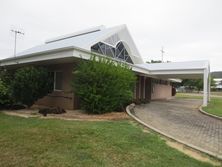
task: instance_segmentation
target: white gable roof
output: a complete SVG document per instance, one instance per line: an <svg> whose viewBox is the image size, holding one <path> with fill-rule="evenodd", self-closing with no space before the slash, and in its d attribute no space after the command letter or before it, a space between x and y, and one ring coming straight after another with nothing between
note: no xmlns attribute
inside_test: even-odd
<svg viewBox="0 0 222 167"><path fill-rule="evenodd" d="M111 45L115 45L115 43L112 43L112 38L117 40L119 41L113 41L116 42L123 41L127 44L129 49L130 49L130 53L129 53L131 58L135 64L142 63L143 63L143 61L139 52L127 28L125 25L120 25L122 26L118 26L110 28L106 28L103 26L101 26L74 33L58 37L53 39L47 40L44 44L36 46L32 48L26 50L18 54L17 55L17 56L21 56L33 54L36 54L48 51L70 47L75 47L90 51L91 51L91 46L99 42L106 42L110 44Z"/></svg>

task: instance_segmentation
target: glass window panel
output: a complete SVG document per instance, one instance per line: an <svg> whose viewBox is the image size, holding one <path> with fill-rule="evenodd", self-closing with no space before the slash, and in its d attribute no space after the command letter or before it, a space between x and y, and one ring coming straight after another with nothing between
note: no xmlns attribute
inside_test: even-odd
<svg viewBox="0 0 222 167"><path fill-rule="evenodd" d="M91 47L91 50L94 52L101 53L99 54L107 55L107 56L119 59L123 61L125 61L129 63L133 64L133 62L124 46L122 42L119 42L116 46L116 48L101 42L100 42L96 44Z"/></svg>
<svg viewBox="0 0 222 167"><path fill-rule="evenodd" d="M62 72L55 72L55 77L54 82L55 86L55 90L62 90L62 86L63 74Z"/></svg>

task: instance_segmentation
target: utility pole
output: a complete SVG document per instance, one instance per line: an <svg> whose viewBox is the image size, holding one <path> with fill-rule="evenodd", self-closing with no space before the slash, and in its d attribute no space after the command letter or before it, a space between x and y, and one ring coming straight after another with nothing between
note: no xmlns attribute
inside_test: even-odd
<svg viewBox="0 0 222 167"><path fill-rule="evenodd" d="M18 30L13 30L12 28L11 33L12 31L15 35L14 44L14 57L16 57L16 52L17 38L17 34L25 35L24 34L24 33Z"/></svg>
<svg viewBox="0 0 222 167"><path fill-rule="evenodd" d="M161 52L162 64L163 62L163 58L165 51L163 49L163 45L160 51L161 51Z"/></svg>

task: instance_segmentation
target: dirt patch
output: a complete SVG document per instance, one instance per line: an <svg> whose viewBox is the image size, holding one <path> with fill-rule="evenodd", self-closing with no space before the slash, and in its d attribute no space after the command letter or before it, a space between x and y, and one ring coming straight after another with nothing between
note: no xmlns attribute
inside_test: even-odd
<svg viewBox="0 0 222 167"><path fill-rule="evenodd" d="M163 139L167 141L166 142L166 144L169 146L176 149L181 152L182 152L187 155L191 157L200 161L209 163L215 166L221 166L222 164L221 162L210 157L194 150L188 148L184 146L184 145L177 142L171 140L166 140L167 139L165 138Z"/></svg>
<svg viewBox="0 0 222 167"><path fill-rule="evenodd" d="M118 120L129 119L129 116L124 112L112 112L99 115L91 114L89 114L81 110L66 110L66 113L60 114L49 114L45 117L41 115L43 114L39 114L37 109L24 109L22 110L18 110L2 111L6 114L9 115L18 116L26 118L37 117L45 119L54 119L52 118L67 120L80 120L95 121L114 120Z"/></svg>

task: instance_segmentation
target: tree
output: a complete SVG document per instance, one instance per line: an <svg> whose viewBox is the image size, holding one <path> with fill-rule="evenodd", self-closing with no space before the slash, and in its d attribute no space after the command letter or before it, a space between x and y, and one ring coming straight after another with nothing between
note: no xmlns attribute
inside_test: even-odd
<svg viewBox="0 0 222 167"><path fill-rule="evenodd" d="M191 89L197 89L198 91L203 90L203 79L195 79L197 80L193 79L184 79L181 84L181 86L186 86L190 88ZM215 81L214 81L213 77L210 78L211 82L211 86L214 86L215 85Z"/></svg>
<svg viewBox="0 0 222 167"><path fill-rule="evenodd" d="M197 89L199 92L202 88L203 90L203 79L184 79L181 84L181 86L185 86L192 90L195 89Z"/></svg>
<svg viewBox="0 0 222 167"><path fill-rule="evenodd" d="M24 67L20 69L17 70L14 75L14 79L13 79L11 88L12 90L12 95L16 102L18 102L28 106L29 107L34 104L35 101L52 91L52 80L48 72L45 68L39 67L35 67L29 66L31 67Z"/></svg>
<svg viewBox="0 0 222 167"><path fill-rule="evenodd" d="M210 82L211 86L216 86L216 83L214 79L215 79L212 75L210 78L211 81Z"/></svg>
<svg viewBox="0 0 222 167"><path fill-rule="evenodd" d="M99 114L114 111L122 107L132 101L133 95L133 88L135 84L136 79L135 75L129 67L125 64L116 62L107 58L103 58L92 55L91 60L89 61L82 61L73 72L74 76L73 83L73 88L75 93L80 97L81 103L81 107L87 111L92 113Z"/></svg>

